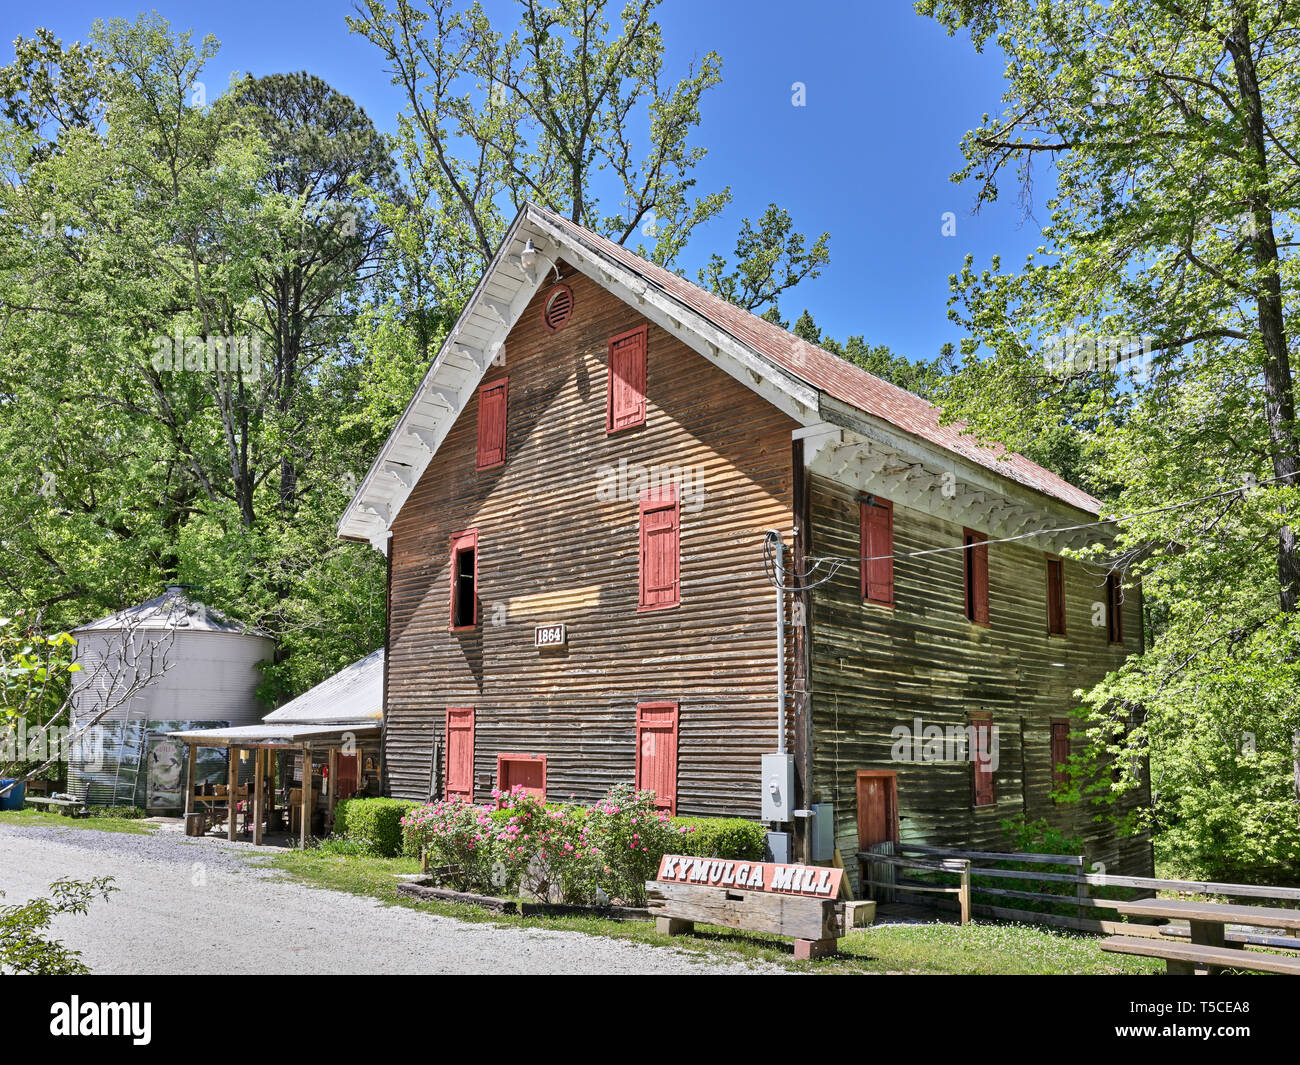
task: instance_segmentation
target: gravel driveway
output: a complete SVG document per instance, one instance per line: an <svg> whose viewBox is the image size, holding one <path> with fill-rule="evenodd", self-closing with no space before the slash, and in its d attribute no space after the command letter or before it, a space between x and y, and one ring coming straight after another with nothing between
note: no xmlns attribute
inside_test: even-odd
<svg viewBox="0 0 1300 1065"><path fill-rule="evenodd" d="M176 832L134 835L46 826L0 825L0 887L10 904L41 894L57 878L114 875L119 892L93 904L88 915L58 918L55 934L99 974L280 973L343 973L692 974L781 972L780 968L744 962L724 963L679 951L564 931L495 927L379 903L373 899L304 886L258 864L260 856L247 847L210 839L194 840Z"/></svg>

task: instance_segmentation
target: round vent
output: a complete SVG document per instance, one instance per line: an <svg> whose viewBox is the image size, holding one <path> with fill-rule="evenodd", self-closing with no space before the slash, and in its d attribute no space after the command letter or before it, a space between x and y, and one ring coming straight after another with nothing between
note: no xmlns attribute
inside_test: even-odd
<svg viewBox="0 0 1300 1065"><path fill-rule="evenodd" d="M566 324L571 315L573 307L573 297L571 289L567 285L559 284L552 289L547 299L543 314L544 323L547 329L553 332L558 330Z"/></svg>

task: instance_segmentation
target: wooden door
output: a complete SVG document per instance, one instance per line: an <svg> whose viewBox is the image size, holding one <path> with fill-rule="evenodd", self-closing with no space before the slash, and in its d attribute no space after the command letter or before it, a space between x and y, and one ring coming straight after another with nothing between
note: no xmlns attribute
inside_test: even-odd
<svg viewBox="0 0 1300 1065"><path fill-rule="evenodd" d="M446 712L446 756L445 797L460 796L472 801L474 796L473 781L474 755L474 710L470 708L449 708Z"/></svg>
<svg viewBox="0 0 1300 1065"><path fill-rule="evenodd" d="M895 771L859 771L857 775L857 816L859 843L859 850L867 850L873 845L884 842L898 842L897 780Z"/></svg>
<svg viewBox="0 0 1300 1065"><path fill-rule="evenodd" d="M339 801L352 797L357 790L359 757L357 754L347 755L339 754L336 758L336 771L335 798Z"/></svg>
<svg viewBox="0 0 1300 1065"><path fill-rule="evenodd" d="M655 791L656 805L671 814L676 814L676 791L678 728L678 703L639 703L636 717L637 741L635 769L636 788Z"/></svg>

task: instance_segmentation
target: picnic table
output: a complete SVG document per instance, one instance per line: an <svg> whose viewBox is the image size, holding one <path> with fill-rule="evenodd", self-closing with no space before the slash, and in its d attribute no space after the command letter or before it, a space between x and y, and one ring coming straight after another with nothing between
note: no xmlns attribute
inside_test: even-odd
<svg viewBox="0 0 1300 1065"><path fill-rule="evenodd" d="M29 805L55 809L64 816L75 817L79 816L84 812L85 804L81 800L25 795L24 802Z"/></svg>
<svg viewBox="0 0 1300 1065"><path fill-rule="evenodd" d="M1103 950L1165 959L1169 974L1193 974L1200 965L1210 974L1219 974L1225 967L1300 975L1300 956L1244 951L1244 939L1229 937L1228 925L1300 931L1300 910L1274 907L1228 904L1171 899L1149 899L1110 903L1121 915L1171 920L1187 920L1190 931L1190 942L1174 942L1169 939L1131 936L1113 936L1100 944Z"/></svg>

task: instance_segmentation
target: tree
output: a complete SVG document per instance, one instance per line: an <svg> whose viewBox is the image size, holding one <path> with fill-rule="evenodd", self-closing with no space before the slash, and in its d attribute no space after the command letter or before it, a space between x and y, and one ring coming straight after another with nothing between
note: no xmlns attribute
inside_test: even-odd
<svg viewBox="0 0 1300 1065"><path fill-rule="evenodd" d="M96 897L107 899L117 888L112 886L113 877L107 876L83 881L60 879L50 885L50 898L36 898L19 905L0 905L0 972L15 975L85 975L91 971L81 960L80 952L68 949L60 941L47 938L45 934L55 917L67 914L85 914Z"/></svg>
<svg viewBox="0 0 1300 1065"><path fill-rule="evenodd" d="M708 265L698 272L699 283L714 293L747 310L757 312L766 307L776 308L778 297L804 280L820 276L821 270L829 261L829 233L824 233L806 250L804 236L795 231L789 214L775 204L770 204L755 230L748 218L743 219L735 249L736 267L728 273L726 258L718 254L711 255Z"/></svg>
<svg viewBox="0 0 1300 1065"><path fill-rule="evenodd" d="M964 367L945 390L945 411L1014 446L1065 426L1076 443L1066 447L1108 495L1107 513L1127 516L1103 565L1142 579L1151 639L1149 650L1087 694L1096 746L1110 756L1151 748L1156 828L1169 830L1187 864L1249 871L1286 870L1300 857L1300 680L1296 666L1300 635L1300 554L1295 527L1300 449L1290 357L1296 299L1294 220L1300 194L1300 144L1292 117L1298 98L1296 5L1287 0L1061 4L1011 0L922 0L917 9L971 35L977 48L994 39L1008 56L1004 115L986 119L962 142L968 166L954 178L978 183L977 203L990 202L1009 178L1031 206L1035 162L1050 161L1055 181L1042 248L1017 272L967 265L953 280L952 316L969 330ZM1252 814L1212 825L1201 816L1210 794ZM1122 759L1121 788L1135 786L1134 760Z"/></svg>

